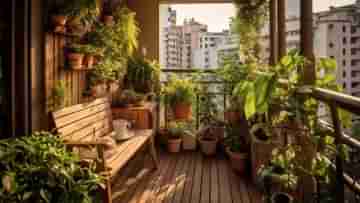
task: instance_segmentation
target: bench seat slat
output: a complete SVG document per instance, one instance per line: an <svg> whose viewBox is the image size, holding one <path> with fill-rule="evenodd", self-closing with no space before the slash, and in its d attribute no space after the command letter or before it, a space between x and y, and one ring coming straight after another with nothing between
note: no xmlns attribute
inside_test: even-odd
<svg viewBox="0 0 360 203"><path fill-rule="evenodd" d="M87 108L92 108L90 107L96 106L100 104L105 104L109 103L109 99L107 98L100 98L88 103L80 104L68 107L65 108L58 111L52 113L53 117L55 120L60 118L61 117L68 115L70 115L76 112L83 110Z"/></svg>

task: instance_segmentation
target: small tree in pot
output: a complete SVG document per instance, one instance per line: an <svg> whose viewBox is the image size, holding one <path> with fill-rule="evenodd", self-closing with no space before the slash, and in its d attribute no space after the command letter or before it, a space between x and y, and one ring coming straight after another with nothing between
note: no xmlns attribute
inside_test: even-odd
<svg viewBox="0 0 360 203"><path fill-rule="evenodd" d="M191 120L192 116L192 105L193 99L195 95L195 86L190 80L186 79L179 79L174 76L172 76L166 86L163 88L162 93L165 103L170 105L172 108L174 115L175 119L180 120Z"/></svg>

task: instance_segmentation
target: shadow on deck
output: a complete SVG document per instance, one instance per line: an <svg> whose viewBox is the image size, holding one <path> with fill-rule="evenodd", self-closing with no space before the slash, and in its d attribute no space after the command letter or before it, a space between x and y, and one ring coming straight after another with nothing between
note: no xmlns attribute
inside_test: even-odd
<svg viewBox="0 0 360 203"><path fill-rule="evenodd" d="M199 152L184 152L177 154L171 154L164 152L160 152L160 166L158 170L152 170L148 156L138 156L130 162L114 182L113 193L113 203L158 203L162 202L175 203L260 203L262 198L260 193L256 191L255 187L245 177L240 177L234 173L226 159L220 156L216 157L205 157Z"/></svg>

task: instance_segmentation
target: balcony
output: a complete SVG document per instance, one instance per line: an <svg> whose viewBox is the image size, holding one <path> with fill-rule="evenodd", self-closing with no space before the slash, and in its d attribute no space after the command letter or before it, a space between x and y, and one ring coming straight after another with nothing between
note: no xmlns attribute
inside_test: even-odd
<svg viewBox="0 0 360 203"><path fill-rule="evenodd" d="M108 203L165 202L184 202L259 203L274 197L293 198L297 201L306 203L317 202L330 198L337 203L357 201L360 194L360 187L358 170L360 143L357 138L358 132L346 129L343 109L355 115L360 114L360 102L358 98L327 89L335 86L320 86L332 81L332 77L325 77L326 81L317 81L315 68L306 63L300 64L290 56L279 61L282 41L286 33L280 19L271 20L270 26L279 30L270 36L271 66L236 61L235 68L225 77L220 77L219 70L197 70L191 68L191 61L187 60L186 68L159 69L158 64L151 61L159 58L158 17L159 1L121 1L136 12L136 14L124 8L115 9L119 16L108 16L108 10L113 4L105 6L103 15L83 19L97 22L81 30L96 36L79 39L72 22L65 26L62 18L55 23L46 12L61 12L46 8L40 0L4 1L0 14L9 23L2 42L0 71L4 70L5 81L0 73L0 136L5 139L0 141L0 202L62 202L84 202L90 199ZM301 26L303 30L301 48L305 58L312 60L312 24L307 21L312 18L311 0L302 0ZM186 92L187 106L175 106L174 100L168 100L171 93L180 90L188 82L197 87ZM175 74L186 83L180 82L172 89L167 74ZM321 61L323 66L333 66L333 61ZM91 63L87 57L95 54L95 63ZM168 62L177 66L177 60L169 58ZM188 121L189 126L184 127L182 121ZM87 58L82 60L78 52ZM158 88L171 90L160 92ZM325 144L327 156L323 156ZM276 13L272 8L271 15Z"/></svg>

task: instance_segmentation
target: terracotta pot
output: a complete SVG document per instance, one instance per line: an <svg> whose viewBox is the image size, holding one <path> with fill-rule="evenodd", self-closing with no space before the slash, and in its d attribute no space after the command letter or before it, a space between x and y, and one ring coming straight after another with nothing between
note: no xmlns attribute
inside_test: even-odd
<svg viewBox="0 0 360 203"><path fill-rule="evenodd" d="M166 146L168 142L168 137L169 131L167 129L163 128L159 129L159 130L157 134L157 143L158 143L163 146Z"/></svg>
<svg viewBox="0 0 360 203"><path fill-rule="evenodd" d="M199 139L200 146L202 153L208 156L215 155L216 153L217 145L217 141L218 143L217 139L209 140L203 139Z"/></svg>
<svg viewBox="0 0 360 203"><path fill-rule="evenodd" d="M60 26L64 27L66 25L67 17L63 15L53 15L51 18L52 22L54 26Z"/></svg>
<svg viewBox="0 0 360 203"><path fill-rule="evenodd" d="M179 103L175 105L174 104L173 110L175 119L178 120L191 120L192 116L192 109L191 104Z"/></svg>
<svg viewBox="0 0 360 203"><path fill-rule="evenodd" d="M110 26L114 25L114 16L109 15L105 15L103 19L104 20L104 24L108 26Z"/></svg>
<svg viewBox="0 0 360 203"><path fill-rule="evenodd" d="M242 175L244 175L246 174L248 155L249 154L245 153L232 152L229 147L226 150L231 162L232 168L237 172Z"/></svg>
<svg viewBox="0 0 360 203"><path fill-rule="evenodd" d="M83 61L84 68L85 67L89 69L91 69L94 64L94 56L90 55L85 55Z"/></svg>
<svg viewBox="0 0 360 203"><path fill-rule="evenodd" d="M82 69L83 60L84 56L84 54L78 53L69 53L67 56L69 64L71 68L77 70Z"/></svg>
<svg viewBox="0 0 360 203"><path fill-rule="evenodd" d="M176 153L180 152L181 148L181 144L182 140L180 138L178 139L168 139L167 147L168 151L172 153Z"/></svg>
<svg viewBox="0 0 360 203"><path fill-rule="evenodd" d="M239 121L241 117L241 113L240 112L226 111L224 114L225 120L231 123L235 123Z"/></svg>
<svg viewBox="0 0 360 203"><path fill-rule="evenodd" d="M189 150L193 151L196 150L197 145L197 141L195 137L193 135L187 134L185 135L184 135L182 139L183 143L182 142L183 146L184 151L185 150Z"/></svg>
<svg viewBox="0 0 360 203"><path fill-rule="evenodd" d="M286 193L276 193L271 196L271 202L274 203L292 203L294 201L293 197Z"/></svg>

